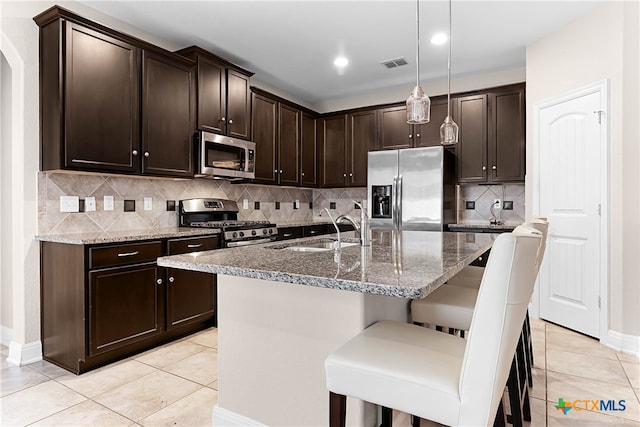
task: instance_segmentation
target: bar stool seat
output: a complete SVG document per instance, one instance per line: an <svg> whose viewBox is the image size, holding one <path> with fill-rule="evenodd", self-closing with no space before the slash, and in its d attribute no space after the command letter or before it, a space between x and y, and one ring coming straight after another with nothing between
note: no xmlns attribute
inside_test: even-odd
<svg viewBox="0 0 640 427"><path fill-rule="evenodd" d="M426 298L418 300L413 300L411 304L411 314L413 323L418 323L442 326L464 331L468 330L470 326L478 295L479 289L454 285L446 284L439 287Z"/></svg>

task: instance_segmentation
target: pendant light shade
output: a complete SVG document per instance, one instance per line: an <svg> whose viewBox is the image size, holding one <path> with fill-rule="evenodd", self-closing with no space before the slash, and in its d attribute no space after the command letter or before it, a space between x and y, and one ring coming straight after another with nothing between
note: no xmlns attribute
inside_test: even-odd
<svg viewBox="0 0 640 427"><path fill-rule="evenodd" d="M450 95L451 91L450 86L451 58L451 20L452 22L451 13L451 0L449 0L449 37L448 68L448 84L447 101L448 113L440 128L441 145L452 145L458 143L459 128L451 116L451 104Z"/></svg>
<svg viewBox="0 0 640 427"><path fill-rule="evenodd" d="M406 102L407 118L407 124L424 124L430 122L430 111L431 101L422 88L419 81L420 75L420 55L419 57L420 45L419 16L419 0L416 0L416 75L416 85L408 98Z"/></svg>

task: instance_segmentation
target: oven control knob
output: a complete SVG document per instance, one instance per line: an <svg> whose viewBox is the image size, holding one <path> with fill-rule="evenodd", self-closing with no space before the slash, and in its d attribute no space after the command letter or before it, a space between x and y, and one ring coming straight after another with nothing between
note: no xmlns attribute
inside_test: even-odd
<svg viewBox="0 0 640 427"><path fill-rule="evenodd" d="M239 234L240 237L244 237L244 232L240 231Z"/></svg>
<svg viewBox="0 0 640 427"><path fill-rule="evenodd" d="M237 232L233 232L232 236L233 238L237 238L238 237L238 233Z"/></svg>
<svg viewBox="0 0 640 427"><path fill-rule="evenodd" d="M274 233L273 232L273 229L269 229L268 232L270 234Z"/></svg>
<svg viewBox="0 0 640 427"><path fill-rule="evenodd" d="M268 232L267 229L263 229L262 231L264 235L265 233L265 236Z"/></svg>
<svg viewBox="0 0 640 427"><path fill-rule="evenodd" d="M254 236L257 234L256 230L252 230L251 234Z"/></svg>

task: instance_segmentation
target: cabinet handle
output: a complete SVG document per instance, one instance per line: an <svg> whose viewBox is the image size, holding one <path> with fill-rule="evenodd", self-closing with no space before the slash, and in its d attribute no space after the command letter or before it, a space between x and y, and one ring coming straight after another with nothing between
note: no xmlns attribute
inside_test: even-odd
<svg viewBox="0 0 640 427"><path fill-rule="evenodd" d="M138 155L138 151L137 150L133 150L132 152L133 156L137 156Z"/></svg>
<svg viewBox="0 0 640 427"><path fill-rule="evenodd" d="M484 171L486 171L486 166L483 166L482 169Z"/></svg>
<svg viewBox="0 0 640 427"><path fill-rule="evenodd" d="M233 120L231 119L227 122L230 124L234 123L233 122Z"/></svg>
<svg viewBox="0 0 640 427"><path fill-rule="evenodd" d="M289 237L293 236L293 233L285 233L284 232L283 237Z"/></svg>
<svg viewBox="0 0 640 427"><path fill-rule="evenodd" d="M495 165L491 168L494 170L498 169L497 168Z"/></svg>
<svg viewBox="0 0 640 427"><path fill-rule="evenodd" d="M408 137L410 138L408 139L411 139L413 138L413 135L411 134L410 133Z"/></svg>
<svg viewBox="0 0 640 427"><path fill-rule="evenodd" d="M350 173L349 176L352 177L353 177L353 173Z"/></svg>
<svg viewBox="0 0 640 427"><path fill-rule="evenodd" d="M144 155L145 158L148 158L149 156L149 152L145 152Z"/></svg>
<svg viewBox="0 0 640 427"><path fill-rule="evenodd" d="M303 176L304 178L305 174L304 171L303 173L302 171L301 176Z"/></svg>
<svg viewBox="0 0 640 427"><path fill-rule="evenodd" d="M317 230L310 230L309 234L314 235L312 234L317 234Z"/></svg>
<svg viewBox="0 0 640 427"><path fill-rule="evenodd" d="M273 173L276 173L277 175L278 171L277 169L273 171L275 172Z"/></svg>
<svg viewBox="0 0 640 427"><path fill-rule="evenodd" d="M190 248L198 248L202 246L203 244L201 243L199 244L188 244L187 247Z"/></svg>
<svg viewBox="0 0 640 427"><path fill-rule="evenodd" d="M283 172L283 170L279 170L279 173L282 174Z"/></svg>
<svg viewBox="0 0 640 427"><path fill-rule="evenodd" d="M419 133L415 135L417 136L415 137L420 138L420 134Z"/></svg>
<svg viewBox="0 0 640 427"><path fill-rule="evenodd" d="M221 122L225 122L226 120L225 116L224 118L223 116L220 120Z"/></svg>
<svg viewBox="0 0 640 427"><path fill-rule="evenodd" d="M346 177L348 175L345 173L344 172L343 177Z"/></svg>
<svg viewBox="0 0 640 427"><path fill-rule="evenodd" d="M171 283L173 283L175 279L173 278L175 277L169 277L168 281Z"/></svg>
<svg viewBox="0 0 640 427"><path fill-rule="evenodd" d="M118 253L117 257L125 257L134 256L140 253L138 252L140 251L133 251L135 252L119 253Z"/></svg>
<svg viewBox="0 0 640 427"><path fill-rule="evenodd" d="M159 285L162 285L163 282L162 279L157 279L156 283Z"/></svg>

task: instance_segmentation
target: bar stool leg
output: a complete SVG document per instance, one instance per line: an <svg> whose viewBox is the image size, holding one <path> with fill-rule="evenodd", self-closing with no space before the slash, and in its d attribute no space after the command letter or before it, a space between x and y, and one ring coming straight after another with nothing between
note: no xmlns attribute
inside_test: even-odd
<svg viewBox="0 0 640 427"><path fill-rule="evenodd" d="M345 427L346 423L346 396L330 392L330 427Z"/></svg>
<svg viewBox="0 0 640 427"><path fill-rule="evenodd" d="M392 427L392 409L387 407L382 406L384 407L381 407L382 422L380 426L381 427Z"/></svg>
<svg viewBox="0 0 640 427"><path fill-rule="evenodd" d="M411 426L414 427L420 427L420 417L413 415L411 415Z"/></svg>

